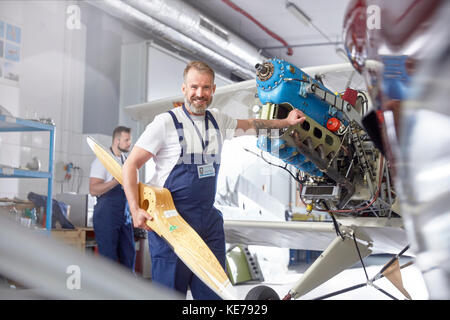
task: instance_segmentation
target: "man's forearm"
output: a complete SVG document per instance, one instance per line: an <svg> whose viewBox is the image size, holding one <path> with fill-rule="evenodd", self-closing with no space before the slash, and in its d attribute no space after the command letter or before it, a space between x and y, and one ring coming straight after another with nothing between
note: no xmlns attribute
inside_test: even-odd
<svg viewBox="0 0 450 320"><path fill-rule="evenodd" d="M302 123L306 119L304 113L298 109L294 109L290 111L287 118L283 119L274 119L270 120L256 119L238 119L235 132L235 136L239 136L245 134L259 134L263 130L279 129L286 128L290 126L295 125Z"/></svg>
<svg viewBox="0 0 450 320"><path fill-rule="evenodd" d="M100 196L106 193L115 187L118 183L114 178L113 180L106 182L99 182L91 181L89 186L90 190L89 190L91 195L94 196Z"/></svg>
<svg viewBox="0 0 450 320"><path fill-rule="evenodd" d="M139 206L139 188L138 171L141 166L152 156L150 153L141 157L137 156L139 152L138 149L133 149L129 157L124 164L122 169L123 181L124 190L126 195L132 217L133 221L133 226L136 228L141 228L148 231L152 230L148 223L149 220L153 220L153 217Z"/></svg>
<svg viewBox="0 0 450 320"><path fill-rule="evenodd" d="M122 169L123 179L123 185L125 193L131 212L136 211L139 207L139 195L137 174L138 170L132 166L125 164Z"/></svg>
<svg viewBox="0 0 450 320"><path fill-rule="evenodd" d="M264 119L250 119L250 124L252 129L255 129L257 134L259 134L260 130L280 129L288 127L289 125L286 119L262 120Z"/></svg>

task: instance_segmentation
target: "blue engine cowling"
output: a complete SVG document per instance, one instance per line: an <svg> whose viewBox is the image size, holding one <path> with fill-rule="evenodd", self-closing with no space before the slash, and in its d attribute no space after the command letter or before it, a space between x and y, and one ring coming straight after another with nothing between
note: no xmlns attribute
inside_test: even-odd
<svg viewBox="0 0 450 320"><path fill-rule="evenodd" d="M331 118L337 118L345 125L347 125L347 121L341 112L324 101L319 99L313 94L307 92L307 87L313 84L332 94L334 93L329 90L321 83L311 77L295 66L285 61L275 58L261 64L256 64L257 74L257 87L259 98L262 104L270 103L279 105L288 103L293 107L298 109L310 117L322 126L326 127L327 121ZM304 155L298 153L297 148L286 146L285 140L260 135L257 144L258 148L266 151L301 170L313 176L321 177L324 174L314 164L306 159Z"/></svg>

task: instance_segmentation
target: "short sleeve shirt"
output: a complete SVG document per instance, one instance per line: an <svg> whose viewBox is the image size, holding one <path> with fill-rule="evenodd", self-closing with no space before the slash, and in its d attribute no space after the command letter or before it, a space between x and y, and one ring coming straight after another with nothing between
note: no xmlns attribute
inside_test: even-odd
<svg viewBox="0 0 450 320"><path fill-rule="evenodd" d="M90 177L93 178L98 178L104 180L104 182L108 182L112 180L114 178L113 177L103 165L99 160L97 157L91 164L90 173ZM122 155L118 157L114 155L114 156L119 163L122 163L122 159L123 160L127 159L126 158L123 153Z"/></svg>
<svg viewBox="0 0 450 320"><path fill-rule="evenodd" d="M155 186L163 187L166 179L178 161L181 151L181 146L179 141L179 137L172 118L168 112L156 116L154 120L148 125L143 133L139 138L135 145L153 154L155 163L155 173L149 183ZM171 109L178 121L183 124L183 131L187 144L187 154L194 153L201 154L203 150L201 141L191 121L186 115L182 108ZM231 139L234 135L237 124L237 120L232 118L216 109L207 109L212 114L218 125L221 134L222 144L224 139ZM218 135L212 130L208 130L208 137L209 143L206 149L206 154L212 154L214 150L218 150ZM206 140L205 125L205 116L190 116L197 127L204 141ZM208 124L210 129L212 128L212 124L210 120Z"/></svg>

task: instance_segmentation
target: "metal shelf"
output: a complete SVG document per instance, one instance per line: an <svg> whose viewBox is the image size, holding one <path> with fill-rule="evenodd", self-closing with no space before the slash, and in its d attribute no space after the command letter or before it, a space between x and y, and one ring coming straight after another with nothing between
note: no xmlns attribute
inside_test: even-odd
<svg viewBox="0 0 450 320"><path fill-rule="evenodd" d="M49 180L48 181L46 216L46 227L47 231L50 231L52 227L52 204L53 182L53 162L54 152L55 128L53 125L47 124L32 120L28 120L4 115L0 115L0 132L34 132L38 131L45 132L49 132L50 137L49 150L49 167L47 172L26 170L6 167L0 168L0 178L41 178Z"/></svg>
<svg viewBox="0 0 450 320"><path fill-rule="evenodd" d="M42 123L37 121L11 117L4 115L0 115L0 131L5 132L11 132L34 131L54 131L54 126L47 124Z"/></svg>
<svg viewBox="0 0 450 320"><path fill-rule="evenodd" d="M44 178L48 179L51 178L51 174L49 172L35 171L26 170L11 168L6 168L2 167L4 168L0 168L0 178Z"/></svg>

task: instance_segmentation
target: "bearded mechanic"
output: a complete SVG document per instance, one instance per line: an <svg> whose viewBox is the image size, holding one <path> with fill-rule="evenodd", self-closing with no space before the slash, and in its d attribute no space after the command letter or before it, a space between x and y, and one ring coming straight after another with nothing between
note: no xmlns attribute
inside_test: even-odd
<svg viewBox="0 0 450 320"><path fill-rule="evenodd" d="M171 193L177 211L202 238L225 269L225 240L222 213L214 207L215 192L220 163L220 154L224 140L232 138L236 132L256 134L260 129L279 129L302 123L305 119L304 114L298 109L292 110L286 119L278 120L242 119L235 120L216 109L207 110L212 101L216 86L214 82L215 72L206 64L199 61L192 61L184 69L182 91L185 99L182 106L156 116L137 141L123 167L123 185L133 218L134 226L148 230L148 240L152 264L152 280L185 294L189 286L194 299L207 300L221 299L184 265L167 243L146 225L146 220L154 219L144 210L139 208L137 171L152 157L156 165L154 176L149 183L154 186L167 188Z"/></svg>

